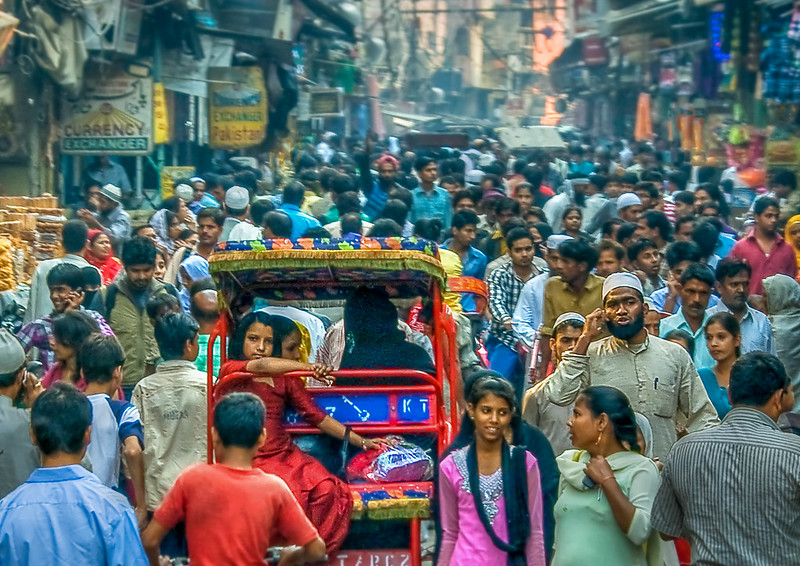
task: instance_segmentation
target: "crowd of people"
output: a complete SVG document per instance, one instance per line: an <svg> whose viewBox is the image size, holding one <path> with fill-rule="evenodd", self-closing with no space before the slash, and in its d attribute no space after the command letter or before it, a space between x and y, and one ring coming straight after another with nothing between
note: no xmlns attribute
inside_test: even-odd
<svg viewBox="0 0 800 566"><path fill-rule="evenodd" d="M123 205L123 188L91 178L62 235L63 257L42 262L35 271L22 329L0 334L0 564L76 564L158 564L162 556L189 556L193 564L242 564L262 561L269 547L284 544L280 565L314 563L336 555L348 534L353 501L348 486L320 461L295 445L284 424L289 410L327 435L363 450L383 449L393 441L356 435L317 404L306 387L331 385L334 370L408 368L435 374L428 296L402 313L384 289L360 287L347 300L340 320L286 305L228 304L235 324L222 365L218 341L209 360L208 341L221 312L208 260L219 242L261 239L402 237L434 240L448 280L443 302L456 320L463 414L457 439L437 464L437 565L479 563L677 565L690 554L692 564L790 564L799 553L800 427L795 419L800 397L800 355L795 338L800 319L800 228L796 176L789 170L772 171L766 189L740 217L732 217L730 199L737 171L693 166L650 145L570 143L562 152L512 152L487 137L474 140L466 151L394 151L374 140L348 145L331 135L318 147L309 144L295 154L295 174L278 193L265 191L258 171L235 165L175 183L175 190L145 224L134 226ZM207 370L217 379L211 430L216 463L206 465ZM296 369L314 374L308 383L282 375ZM764 496L778 493L781 505L766 506Z"/></svg>

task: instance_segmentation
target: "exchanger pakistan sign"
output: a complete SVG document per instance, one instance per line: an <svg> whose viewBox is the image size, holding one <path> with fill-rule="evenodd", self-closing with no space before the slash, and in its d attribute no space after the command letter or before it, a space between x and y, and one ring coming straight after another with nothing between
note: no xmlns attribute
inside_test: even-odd
<svg viewBox="0 0 800 566"><path fill-rule="evenodd" d="M211 148L228 149L235 149L251 147L261 143L265 138L268 119L267 100L267 93L261 68L257 67L213 67L208 69L209 87L209 144Z"/></svg>
<svg viewBox="0 0 800 566"><path fill-rule="evenodd" d="M152 151L152 79L132 76L120 68L101 75L86 77L85 95L76 101L65 101L61 133L61 146L63 154L116 155L146 155Z"/></svg>

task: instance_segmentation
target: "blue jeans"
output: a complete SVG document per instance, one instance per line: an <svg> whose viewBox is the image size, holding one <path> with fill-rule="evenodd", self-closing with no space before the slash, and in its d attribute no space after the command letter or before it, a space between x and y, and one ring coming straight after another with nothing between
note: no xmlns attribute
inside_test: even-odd
<svg viewBox="0 0 800 566"><path fill-rule="evenodd" d="M523 372L518 353L501 342L493 336L489 336L486 342L486 345L489 356L489 363L490 369L499 373L505 377L514 387L516 393L517 399L521 401L523 393Z"/></svg>

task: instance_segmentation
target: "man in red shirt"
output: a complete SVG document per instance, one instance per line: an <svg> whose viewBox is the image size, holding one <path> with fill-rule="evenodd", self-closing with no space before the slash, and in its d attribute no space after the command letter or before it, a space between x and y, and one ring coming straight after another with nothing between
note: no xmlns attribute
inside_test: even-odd
<svg viewBox="0 0 800 566"><path fill-rule="evenodd" d="M755 222L753 232L747 237L741 240L731 249L730 256L745 259L753 269L749 290L750 294L763 295L763 279L772 275L780 273L796 278L797 272L797 264L795 254L793 250L778 233L776 229L780 212L778 202L770 197L762 196L755 201L753 209Z"/></svg>
<svg viewBox="0 0 800 566"><path fill-rule="evenodd" d="M281 540L298 546L285 548L278 566L287 566L317 563L325 560L325 544L284 481L251 465L258 449L266 439L265 420L266 412L263 402L252 393L231 393L223 398L215 407L212 434L217 464L200 464L187 468L178 478L142 535L142 541L152 566L159 566L159 545L164 536L181 521L185 522L189 554L192 566L226 566L262 565L273 535L279 535Z"/></svg>

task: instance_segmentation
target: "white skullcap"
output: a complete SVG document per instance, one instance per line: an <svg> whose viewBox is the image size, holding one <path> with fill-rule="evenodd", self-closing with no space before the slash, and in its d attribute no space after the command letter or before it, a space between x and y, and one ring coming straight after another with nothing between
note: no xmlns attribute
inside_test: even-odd
<svg viewBox="0 0 800 566"><path fill-rule="evenodd" d="M577 321L584 325L586 318L579 313L573 312L567 312L560 315L556 320L553 326L553 329L557 328L558 326L567 321Z"/></svg>
<svg viewBox="0 0 800 566"><path fill-rule="evenodd" d="M249 192L246 188L239 186L232 186L226 191L225 198L225 204L229 209L240 210L244 210L250 203L250 196Z"/></svg>
<svg viewBox="0 0 800 566"><path fill-rule="evenodd" d="M3 327L0 331L0 374L9 374L19 371L25 363L26 359L26 354L19 340Z"/></svg>
<svg viewBox="0 0 800 566"><path fill-rule="evenodd" d="M560 234L549 236L546 241L546 246L548 249L555 250L563 243L574 238L567 235Z"/></svg>
<svg viewBox="0 0 800 566"><path fill-rule="evenodd" d="M617 272L610 275L604 280L602 292L603 299L613 290L622 287L627 287L637 290L640 294L644 295L642 283L636 275L626 272Z"/></svg>
<svg viewBox="0 0 800 566"><path fill-rule="evenodd" d="M620 210L631 206L638 205L642 205L642 202L638 195L634 193L624 193L617 198L617 209Z"/></svg>
<svg viewBox="0 0 800 566"><path fill-rule="evenodd" d="M176 196L180 197L183 201L188 203L192 201L194 197L194 189L190 186L184 183L183 183L176 186L174 191Z"/></svg>
<svg viewBox="0 0 800 566"><path fill-rule="evenodd" d="M574 185L586 185L590 183L590 179L588 178L575 178L570 180L571 184Z"/></svg>

